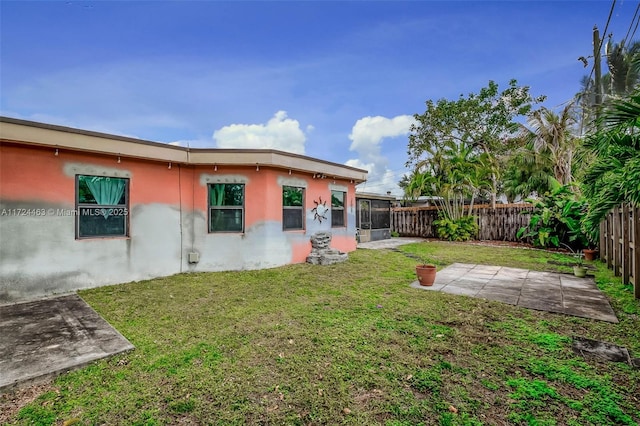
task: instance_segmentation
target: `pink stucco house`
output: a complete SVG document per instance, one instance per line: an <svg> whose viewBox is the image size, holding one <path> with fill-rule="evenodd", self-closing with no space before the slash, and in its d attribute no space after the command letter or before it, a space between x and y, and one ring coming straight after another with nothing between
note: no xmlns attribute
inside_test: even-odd
<svg viewBox="0 0 640 426"><path fill-rule="evenodd" d="M367 179L367 171L304 156L272 150L192 149L113 135L10 118L0 117L0 303L9 302L96 286L139 280L185 272L257 269L302 262L311 251L310 236L319 231L329 231L333 234L332 247L345 253L356 249L355 186Z"/></svg>

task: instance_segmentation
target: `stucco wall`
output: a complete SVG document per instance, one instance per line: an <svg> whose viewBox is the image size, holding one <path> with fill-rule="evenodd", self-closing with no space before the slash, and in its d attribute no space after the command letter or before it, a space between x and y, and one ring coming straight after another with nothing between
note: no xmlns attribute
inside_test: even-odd
<svg viewBox="0 0 640 426"><path fill-rule="evenodd" d="M127 158L101 155L64 150L55 155L55 149L2 143L0 147L0 303L8 302L102 285L134 281L183 272L258 269L305 261L311 249L309 238L315 231L330 230L334 235L332 246L344 252L355 250L355 189L353 183L331 179L315 179L309 174L264 167L223 167L181 165ZM129 237L84 239L75 238L75 178L77 174L129 177ZM240 182L245 184L245 233L208 233L207 184L217 182ZM282 231L282 185L305 186L305 231ZM332 189L347 191L347 227L331 229L330 210L322 222L315 219L313 209L320 198L330 207ZM190 265L187 256L191 252L200 253L200 262Z"/></svg>

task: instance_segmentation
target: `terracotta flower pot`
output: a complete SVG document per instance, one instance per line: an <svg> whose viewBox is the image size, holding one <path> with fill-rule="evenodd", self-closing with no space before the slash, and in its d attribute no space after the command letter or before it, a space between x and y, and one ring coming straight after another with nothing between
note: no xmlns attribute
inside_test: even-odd
<svg viewBox="0 0 640 426"><path fill-rule="evenodd" d="M597 252L597 250L593 249L584 249L583 252L585 260L590 261L591 261L595 260Z"/></svg>
<svg viewBox="0 0 640 426"><path fill-rule="evenodd" d="M420 264L422 265L416 265L416 272L420 285L425 286L430 286L434 283L436 275L436 265Z"/></svg>

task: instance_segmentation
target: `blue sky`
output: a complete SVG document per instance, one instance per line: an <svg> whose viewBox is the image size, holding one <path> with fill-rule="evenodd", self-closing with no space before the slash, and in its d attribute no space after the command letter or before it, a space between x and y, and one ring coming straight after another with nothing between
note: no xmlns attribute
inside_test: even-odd
<svg viewBox="0 0 640 426"><path fill-rule="evenodd" d="M196 147L264 147L291 151L330 161L370 169L369 181L360 188L369 192L399 191L395 184L406 171L407 134L413 114L424 112L426 99L454 98L481 89L492 79L504 88L511 77L530 87L533 95L547 95L547 107L555 107L570 99L580 88L580 78L589 72L576 58L592 54L592 27L597 24L602 33L612 4L608 1L420 2L380 1L322 2L212 2L203 1L161 2L0 1L0 115ZM638 1L617 1L608 31L618 42L626 35Z"/></svg>

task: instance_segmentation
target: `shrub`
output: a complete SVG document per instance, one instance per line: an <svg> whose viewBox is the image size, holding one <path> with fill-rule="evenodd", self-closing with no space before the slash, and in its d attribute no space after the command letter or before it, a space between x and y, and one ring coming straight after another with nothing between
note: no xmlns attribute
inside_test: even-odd
<svg viewBox="0 0 640 426"><path fill-rule="evenodd" d="M439 219L433 222L435 223L437 235L441 239L452 241L467 241L473 238L478 233L478 227L475 216L464 216L454 220L449 218L444 215L440 215Z"/></svg>
<svg viewBox="0 0 640 426"><path fill-rule="evenodd" d="M540 247L558 247L562 245L573 250L580 250L588 246L588 241L581 228L581 222L587 210L587 203L573 192L569 185L562 186L556 183L555 187L540 199L536 200L526 200L534 204L533 212L522 212L531 215L529 226L520 229L516 236L523 239L531 236L533 245Z"/></svg>

